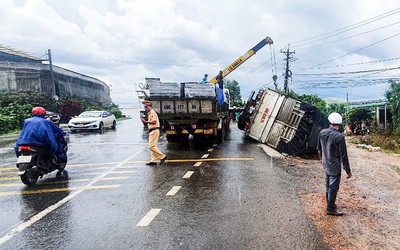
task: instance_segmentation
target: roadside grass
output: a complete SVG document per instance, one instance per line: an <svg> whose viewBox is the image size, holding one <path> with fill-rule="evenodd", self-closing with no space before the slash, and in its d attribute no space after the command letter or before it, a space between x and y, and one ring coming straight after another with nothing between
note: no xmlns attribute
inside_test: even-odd
<svg viewBox="0 0 400 250"><path fill-rule="evenodd" d="M380 147L383 152L395 154L400 154L400 137L396 135L380 134L374 134L370 135L353 137L348 140L349 143L356 144L365 144L370 145L376 147Z"/></svg>
<svg viewBox="0 0 400 250"><path fill-rule="evenodd" d="M131 117L125 117L127 116L119 118L118 117L117 121L122 121L132 119Z"/></svg>
<svg viewBox="0 0 400 250"><path fill-rule="evenodd" d="M10 136L19 135L21 131L21 129L15 129L17 130L13 130L3 134L0 134L0 136Z"/></svg>

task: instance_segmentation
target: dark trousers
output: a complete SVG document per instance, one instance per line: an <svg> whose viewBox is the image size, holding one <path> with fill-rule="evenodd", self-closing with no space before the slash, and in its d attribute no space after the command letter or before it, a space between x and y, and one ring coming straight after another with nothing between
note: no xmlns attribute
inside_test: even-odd
<svg viewBox="0 0 400 250"><path fill-rule="evenodd" d="M336 206L335 203L337 195L339 188L341 175L339 174L338 176L334 176L326 175L325 182L326 180L326 190L327 210L329 211L334 211L336 210Z"/></svg>

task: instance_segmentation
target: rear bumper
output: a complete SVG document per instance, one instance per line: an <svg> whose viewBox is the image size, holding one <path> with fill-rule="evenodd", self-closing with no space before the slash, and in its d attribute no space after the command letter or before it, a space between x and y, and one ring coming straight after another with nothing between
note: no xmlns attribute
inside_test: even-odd
<svg viewBox="0 0 400 250"><path fill-rule="evenodd" d="M211 134L215 134L216 130L217 129L196 129L191 133L187 130L177 130L179 131L173 130L166 130L166 134L169 135L189 134L207 134L207 135Z"/></svg>

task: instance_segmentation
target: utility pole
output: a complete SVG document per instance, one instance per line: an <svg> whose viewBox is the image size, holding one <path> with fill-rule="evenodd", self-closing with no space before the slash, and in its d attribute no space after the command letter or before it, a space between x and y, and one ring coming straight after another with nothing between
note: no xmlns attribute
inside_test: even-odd
<svg viewBox="0 0 400 250"><path fill-rule="evenodd" d="M349 101L349 95L347 92L347 99L346 97L347 101L346 116L346 126L347 126L349 122L348 118L349 120L348 115Z"/></svg>
<svg viewBox="0 0 400 250"><path fill-rule="evenodd" d="M289 62L293 57L290 55L295 54L295 51L289 51L289 47L290 45L289 43L287 51L282 51L281 49L281 53L284 53L286 55L286 59L283 60L286 60L286 66L285 77L284 88L285 94L289 94L288 82L288 78L292 76L292 72L289 69Z"/></svg>
<svg viewBox="0 0 400 250"><path fill-rule="evenodd" d="M53 94L53 98L56 100L58 100L59 93L58 88L58 86L56 86L54 75L53 67L52 62L51 49L48 49L48 54L47 52L49 64L50 76L52 84L54 89Z"/></svg>

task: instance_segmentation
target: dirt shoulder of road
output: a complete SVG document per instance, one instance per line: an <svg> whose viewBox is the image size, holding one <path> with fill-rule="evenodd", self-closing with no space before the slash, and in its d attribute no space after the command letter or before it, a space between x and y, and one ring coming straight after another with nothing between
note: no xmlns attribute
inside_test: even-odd
<svg viewBox="0 0 400 250"><path fill-rule="evenodd" d="M307 175L301 178L304 189L299 194L303 206L308 216L322 233L326 242L331 245L333 249L400 249L400 156L377 151L372 153L366 149L358 148L353 144L348 144L349 157L353 175L352 179L347 179L343 170L342 178L337 200L337 204L340 210L345 212L345 216L341 217L326 216L326 208L324 178L325 174L319 160L315 157L311 159L297 158L284 158L285 163L289 166L301 168Z"/></svg>

